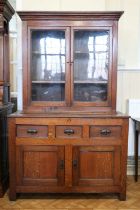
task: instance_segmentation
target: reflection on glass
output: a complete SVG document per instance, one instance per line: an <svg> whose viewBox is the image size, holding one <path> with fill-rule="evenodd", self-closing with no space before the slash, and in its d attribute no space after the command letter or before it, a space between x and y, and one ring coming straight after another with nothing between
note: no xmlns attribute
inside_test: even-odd
<svg viewBox="0 0 140 210"><path fill-rule="evenodd" d="M59 30L33 30L31 34L31 40L32 44L31 53L31 67L32 71L31 72L32 88L33 100L44 100L55 101L54 96L49 98L48 96L44 97L44 91L43 93L42 91L46 88L53 89L54 87L54 91L50 91L48 95L52 92L53 93L57 88L56 89L57 84L55 86L49 84L51 83L58 83L59 88L58 88L57 92L59 91L61 92L61 86L59 83L65 82L65 31ZM43 96L38 97L37 94L38 96L39 91L34 90L38 88L38 90L41 86L41 90L40 94L43 94ZM56 101L61 100L59 101L64 100L64 97L58 97L57 96ZM43 82L44 84L39 86L39 84L42 84ZM62 85L64 90L65 86L63 85ZM50 83L45 86L45 82L46 84ZM59 93L60 96L62 94L60 93ZM36 94L34 94L34 92L36 92Z"/></svg>
<svg viewBox="0 0 140 210"><path fill-rule="evenodd" d="M74 99L78 101L99 101L97 100L103 101L107 100L107 83L108 79L109 63L109 31L101 30L102 31L80 30L76 30L74 33ZM84 96L86 97L81 97Z"/></svg>
<svg viewBox="0 0 140 210"><path fill-rule="evenodd" d="M106 101L107 99L107 86L104 86L104 84L75 84L74 87L74 97L75 101L82 101L89 102Z"/></svg>
<svg viewBox="0 0 140 210"><path fill-rule="evenodd" d="M65 85L63 84L33 84L32 87L32 101L64 101L65 97Z"/></svg>

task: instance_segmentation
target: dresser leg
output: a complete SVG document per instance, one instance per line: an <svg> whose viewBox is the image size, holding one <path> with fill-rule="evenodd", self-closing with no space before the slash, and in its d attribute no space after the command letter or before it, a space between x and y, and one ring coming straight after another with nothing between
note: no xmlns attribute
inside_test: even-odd
<svg viewBox="0 0 140 210"><path fill-rule="evenodd" d="M135 182L139 181L138 180L138 132L136 129L135 134Z"/></svg>
<svg viewBox="0 0 140 210"><path fill-rule="evenodd" d="M10 192L9 190L9 200L12 201L16 201L16 192Z"/></svg>
<svg viewBox="0 0 140 210"><path fill-rule="evenodd" d="M119 200L121 201L125 201L126 199L126 193L120 193L119 196Z"/></svg>

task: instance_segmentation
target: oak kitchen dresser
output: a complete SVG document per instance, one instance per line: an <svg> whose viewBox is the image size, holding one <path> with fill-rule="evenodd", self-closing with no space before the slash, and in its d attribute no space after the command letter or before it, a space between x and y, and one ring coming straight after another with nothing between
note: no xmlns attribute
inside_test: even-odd
<svg viewBox="0 0 140 210"><path fill-rule="evenodd" d="M123 12L35 12L20 11L18 14L22 20L23 54L23 111L12 114L9 118L9 150L10 172L10 189L9 194L10 200L15 200L17 193L111 193L115 193L119 195L120 200L126 200L126 174L127 152L128 126L128 117L116 112L116 94L117 72L117 47L118 21Z"/></svg>

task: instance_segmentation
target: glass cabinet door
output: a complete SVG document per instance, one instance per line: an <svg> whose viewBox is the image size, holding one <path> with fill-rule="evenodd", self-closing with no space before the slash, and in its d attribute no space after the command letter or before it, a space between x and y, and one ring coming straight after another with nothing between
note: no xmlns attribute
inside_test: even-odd
<svg viewBox="0 0 140 210"><path fill-rule="evenodd" d="M65 34L65 30L53 29L40 30L42 29L38 30L32 30L31 33L31 64L30 62L31 68L31 97L32 101L48 101L52 102L65 101L65 80L66 82L65 73L66 53Z"/></svg>
<svg viewBox="0 0 140 210"><path fill-rule="evenodd" d="M108 94L109 60L109 50L110 52L109 45L110 40L109 35L109 31L107 30L85 30L79 29L81 30L74 30L74 52L73 56L74 66L74 77L73 75L74 84L73 95L74 101L89 102L103 102L107 101Z"/></svg>

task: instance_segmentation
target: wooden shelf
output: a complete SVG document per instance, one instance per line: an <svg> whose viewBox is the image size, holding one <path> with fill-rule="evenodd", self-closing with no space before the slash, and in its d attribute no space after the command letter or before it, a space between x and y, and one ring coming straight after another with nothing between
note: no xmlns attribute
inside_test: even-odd
<svg viewBox="0 0 140 210"><path fill-rule="evenodd" d="M100 80L91 80L93 81L89 80L84 80L80 81L79 79L79 81L75 80L74 83L75 84L88 84L86 83L91 84L106 84L109 82L105 80L102 81Z"/></svg>
<svg viewBox="0 0 140 210"><path fill-rule="evenodd" d="M65 54L63 53L42 53L38 51L32 51L32 54L35 55L44 55L57 56L55 55L61 56L65 56Z"/></svg>
<svg viewBox="0 0 140 210"><path fill-rule="evenodd" d="M32 84L65 84L65 81L32 81Z"/></svg>
<svg viewBox="0 0 140 210"><path fill-rule="evenodd" d="M91 52L89 51L90 52L78 51L73 52L76 54L84 54L97 53L108 53L110 51L103 51L99 50L101 51L93 51Z"/></svg>
<svg viewBox="0 0 140 210"><path fill-rule="evenodd" d="M73 52L76 54L89 54L90 52L78 51Z"/></svg>

